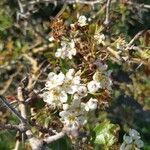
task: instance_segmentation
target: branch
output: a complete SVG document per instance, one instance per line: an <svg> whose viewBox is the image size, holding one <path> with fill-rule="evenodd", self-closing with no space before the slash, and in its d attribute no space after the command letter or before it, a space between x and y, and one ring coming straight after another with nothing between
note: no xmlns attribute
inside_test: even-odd
<svg viewBox="0 0 150 150"><path fill-rule="evenodd" d="M129 1L128 1L124 3L132 6L140 7L143 8L150 9L150 5L142 4L136 3Z"/></svg>
<svg viewBox="0 0 150 150"><path fill-rule="evenodd" d="M85 0L48 0L34 1L35 0L28 2L27 5L34 5L38 3L52 3L56 5L58 4L62 4L66 3L70 4L77 3L83 4L92 5L100 3L103 3L99 0L95 0L91 1ZM25 6L24 4L23 6Z"/></svg>
<svg viewBox="0 0 150 150"><path fill-rule="evenodd" d="M28 138L30 144L32 148L32 150L43 150L47 148L45 147L44 144L43 140L41 140L35 137L34 136L31 130L29 128L26 132L26 134ZM24 103L23 103L21 104L20 105L20 109L22 117L24 117L26 120L27 118L26 108ZM23 92L21 87L18 87L18 100L22 102L24 102L25 101L23 96Z"/></svg>
<svg viewBox="0 0 150 150"><path fill-rule="evenodd" d="M45 141L48 145L49 144L60 139L61 138L62 138L66 135L65 132L61 132L55 135L51 136L50 136L44 139L44 143Z"/></svg>
<svg viewBox="0 0 150 150"><path fill-rule="evenodd" d="M22 132L25 132L27 130L27 126L26 128L23 124L16 125L8 124L0 124L0 130L9 129L10 130L14 130Z"/></svg>

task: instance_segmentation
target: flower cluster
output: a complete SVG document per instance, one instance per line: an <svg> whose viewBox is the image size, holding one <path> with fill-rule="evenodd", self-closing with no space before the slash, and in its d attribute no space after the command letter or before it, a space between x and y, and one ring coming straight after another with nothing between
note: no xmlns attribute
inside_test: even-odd
<svg viewBox="0 0 150 150"><path fill-rule="evenodd" d="M74 69L70 69L65 76L61 71L59 74L55 74L54 72L49 73L47 83L46 81L45 88L48 91L46 91L43 96L43 100L49 104L50 105L54 107L61 107L63 103L67 102L68 98L68 95L66 94L73 94L78 91L78 87L83 86L80 83L80 76L76 75L74 75Z"/></svg>
<svg viewBox="0 0 150 150"><path fill-rule="evenodd" d="M89 82L87 86L88 86L88 90L92 93L93 93L97 92L100 88L103 89L109 89L109 90L111 89L112 81L110 77L110 73L112 72L108 72L106 71L107 69L107 65L104 64L98 61L97 60L96 64L98 68L98 69L93 76L93 80Z"/></svg>
<svg viewBox="0 0 150 150"><path fill-rule="evenodd" d="M132 149L136 150L140 150L140 147L141 149L144 145L143 141L141 139L139 132L138 132L134 129L130 129L129 131L129 135L126 135L126 133L123 137L124 142L121 144L120 150L134 150Z"/></svg>
<svg viewBox="0 0 150 150"><path fill-rule="evenodd" d="M70 134L75 133L86 124L88 116L87 114L97 109L98 105L98 99L100 99L100 93L97 93L106 90L110 90L111 88L111 84L112 84L110 76L110 72L107 71L108 66L99 61L95 61L95 65L97 66L97 69L93 75L91 80L90 78L87 79L81 79L81 71L79 71L75 73L75 69L69 69L67 73L65 74L61 72L57 74L53 72L49 73L47 83L46 81L45 87L46 91L43 94L43 99L47 104L53 108L58 108L59 112L60 119L64 126L64 129L70 133ZM79 32L82 27L87 26L88 28L88 22L89 20L84 16L80 16L78 19L77 23L71 24L70 26L73 32L73 36L71 36L72 40L69 40L64 37L62 37L63 40L61 41L60 46L55 53L55 57L59 58L64 59L68 58L71 59L76 55L77 51L79 52L82 46L84 50L84 43L83 46L81 42L79 45L78 41L80 41L80 36L79 38L81 32ZM102 33L101 35L99 30L98 34L95 33L94 40L99 44L103 44L105 37Z"/></svg>
<svg viewBox="0 0 150 150"><path fill-rule="evenodd" d="M87 122L87 117L86 117L88 112L96 109L98 104L98 103L97 99L94 99L92 98L86 103L81 102L82 97L81 97L77 94L75 94L72 101L70 105L68 104L64 104L63 107L63 111L61 111L59 115L61 116L61 120L63 123L66 131L70 133L68 134L73 134L75 136L79 133L77 132L79 129L79 128L84 126Z"/></svg>
<svg viewBox="0 0 150 150"><path fill-rule="evenodd" d="M98 105L98 100L95 98L90 97L88 101L86 97L86 100L87 101L82 102L82 101L86 96L87 97L88 93L93 93L97 92L99 88L103 88L107 86L106 85L104 86L102 78L99 78L98 73L100 73L100 70L108 68L106 66L101 64L101 69L99 63L99 69L93 76L93 80L87 83L81 83L81 78L80 76L81 72L79 71L75 73L75 69L69 69L67 73L65 74L64 75L61 71L59 74L53 73L55 72L50 72L48 76L48 79L45 85L46 92L43 93L43 100L49 105L54 108L58 108L61 110L59 114L60 114L61 120L64 125L65 129L70 133L71 132L76 131L81 127L87 122L87 113L96 109L97 109Z"/></svg>
<svg viewBox="0 0 150 150"><path fill-rule="evenodd" d="M72 59L72 56L75 56L76 54L75 42L72 40L70 42L66 41L62 41L61 44L61 48L58 48L56 53L55 54L56 57L64 59L67 58Z"/></svg>

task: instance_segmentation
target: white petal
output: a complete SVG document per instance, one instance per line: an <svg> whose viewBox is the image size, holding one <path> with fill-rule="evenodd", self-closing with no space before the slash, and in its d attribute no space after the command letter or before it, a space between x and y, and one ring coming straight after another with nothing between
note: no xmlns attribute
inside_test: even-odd
<svg viewBox="0 0 150 150"><path fill-rule="evenodd" d="M124 150L132 150L132 145L130 143L128 146L127 144Z"/></svg>
<svg viewBox="0 0 150 150"><path fill-rule="evenodd" d="M61 57L62 53L62 50L60 49L59 48L55 54L55 57Z"/></svg>
<svg viewBox="0 0 150 150"><path fill-rule="evenodd" d="M67 104L63 104L63 110L65 110L65 111L69 109L69 105Z"/></svg>
<svg viewBox="0 0 150 150"><path fill-rule="evenodd" d="M86 124L87 122L87 121L84 116L79 116L78 119L79 126L80 124L81 126Z"/></svg>
<svg viewBox="0 0 150 150"><path fill-rule="evenodd" d="M60 101L63 103L67 102L68 97L66 93L63 91L62 91L60 95Z"/></svg>
<svg viewBox="0 0 150 150"><path fill-rule="evenodd" d="M73 74L74 76L75 70L73 69L69 69L67 73L66 74L67 79L68 79L72 80L73 78Z"/></svg>
<svg viewBox="0 0 150 150"><path fill-rule="evenodd" d="M89 108L87 104L85 107L85 109L87 112L91 110Z"/></svg>
<svg viewBox="0 0 150 150"><path fill-rule="evenodd" d="M99 83L95 81L90 81L87 85L89 92L93 93L97 92L100 87L100 83Z"/></svg>
<svg viewBox="0 0 150 150"><path fill-rule="evenodd" d="M64 118L68 117L69 114L68 111L61 111L59 114L60 117Z"/></svg>
<svg viewBox="0 0 150 150"><path fill-rule="evenodd" d="M54 72L50 72L48 75L48 79L50 80L54 79L53 78L56 74Z"/></svg>
<svg viewBox="0 0 150 150"><path fill-rule="evenodd" d="M138 148L140 148L144 147L144 144L142 140L138 139L139 140L135 140L134 142Z"/></svg>
<svg viewBox="0 0 150 150"><path fill-rule="evenodd" d="M59 86L60 85L63 83L63 82L65 78L65 76L62 72L58 74L56 78L56 80Z"/></svg>
<svg viewBox="0 0 150 150"><path fill-rule="evenodd" d="M95 110L97 108L98 100L96 99L91 98L87 103L87 107L88 106L90 110Z"/></svg>
<svg viewBox="0 0 150 150"><path fill-rule="evenodd" d="M139 132L138 132L134 129L130 129L129 132L129 134L134 140L139 139L140 139L140 135Z"/></svg>
<svg viewBox="0 0 150 150"><path fill-rule="evenodd" d="M87 88L83 85L82 85L78 87L78 89L77 93L81 96L86 96L87 94Z"/></svg>
<svg viewBox="0 0 150 150"><path fill-rule="evenodd" d="M49 90L53 88L54 87L51 81L47 81L45 85L46 89L50 89Z"/></svg>
<svg viewBox="0 0 150 150"><path fill-rule="evenodd" d="M77 84L75 85L80 84L80 76L76 76L74 77L72 82L74 83L72 84Z"/></svg>
<svg viewBox="0 0 150 150"><path fill-rule="evenodd" d="M132 141L132 137L124 135L123 137L124 141L128 144L132 143L133 139Z"/></svg>
<svg viewBox="0 0 150 150"><path fill-rule="evenodd" d="M86 25L87 18L84 16L80 16L78 20L78 23L81 27Z"/></svg>
<svg viewBox="0 0 150 150"><path fill-rule="evenodd" d="M75 85L70 86L66 91L68 94L75 94L73 93L77 92L77 86Z"/></svg>
<svg viewBox="0 0 150 150"><path fill-rule="evenodd" d="M75 108L80 106L81 102L81 100L79 99L73 99L72 103L71 104L74 108L75 106Z"/></svg>
<svg viewBox="0 0 150 150"><path fill-rule="evenodd" d="M69 44L71 49L73 49L75 46L75 44L73 40L71 40L71 42Z"/></svg>
<svg viewBox="0 0 150 150"><path fill-rule="evenodd" d="M44 93L43 94L43 101L49 104L52 104L51 97L50 93L46 92Z"/></svg>

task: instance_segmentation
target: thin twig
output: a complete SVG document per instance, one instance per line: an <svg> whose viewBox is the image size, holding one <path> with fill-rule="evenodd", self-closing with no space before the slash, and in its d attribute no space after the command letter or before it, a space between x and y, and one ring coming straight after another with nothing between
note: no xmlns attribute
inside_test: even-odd
<svg viewBox="0 0 150 150"><path fill-rule="evenodd" d="M33 53L43 52L44 51L48 49L49 48L51 48L55 45L52 43L48 44L45 44L41 47L39 47L32 49Z"/></svg>
<svg viewBox="0 0 150 150"><path fill-rule="evenodd" d="M135 3L131 1L126 1L128 2L124 2L129 5L143 8L150 9L150 5L147 5L143 3L144 4Z"/></svg>
<svg viewBox="0 0 150 150"><path fill-rule="evenodd" d="M55 17L55 18L59 18L65 10L67 6L66 2L61 9L57 14Z"/></svg>
<svg viewBox="0 0 150 150"><path fill-rule="evenodd" d="M8 89L12 83L13 79L17 76L20 71L21 71L22 67L19 67L16 72L9 77L9 80L4 83L3 88L4 89L0 90L0 95L4 95L4 94Z"/></svg>
<svg viewBox="0 0 150 150"><path fill-rule="evenodd" d="M145 30L141 30L143 31L138 32L134 37L128 44L126 49L125 50L131 49L132 44L145 32Z"/></svg>
<svg viewBox="0 0 150 150"><path fill-rule="evenodd" d="M17 0L20 10L20 13L24 13L23 5L22 4L20 0Z"/></svg>
<svg viewBox="0 0 150 150"><path fill-rule="evenodd" d="M27 123L26 119L22 117L18 111L12 107L4 96L0 95L0 100L5 104L7 108L11 110L12 112L13 113L17 116L20 121L24 123Z"/></svg>
<svg viewBox="0 0 150 150"><path fill-rule="evenodd" d="M15 146L16 147L12 150L19 150L20 145L20 141L18 140L17 139Z"/></svg>
<svg viewBox="0 0 150 150"><path fill-rule="evenodd" d="M110 23L110 10L111 0L107 0L106 9L106 15L105 19L104 24L107 25Z"/></svg>

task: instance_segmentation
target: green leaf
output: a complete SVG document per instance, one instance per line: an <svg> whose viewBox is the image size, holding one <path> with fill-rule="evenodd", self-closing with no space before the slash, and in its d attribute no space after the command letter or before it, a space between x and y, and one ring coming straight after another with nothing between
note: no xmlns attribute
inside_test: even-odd
<svg viewBox="0 0 150 150"><path fill-rule="evenodd" d="M49 128L48 127L51 121L51 117L47 117L45 120L44 125L45 128Z"/></svg>
<svg viewBox="0 0 150 150"><path fill-rule="evenodd" d="M112 124L108 121L104 122L103 122L97 125L94 129L94 130L96 133L96 137L94 142L97 144L99 144L109 146L113 145L115 142L116 141L115 132L114 133L116 126L113 124Z"/></svg>
<svg viewBox="0 0 150 150"><path fill-rule="evenodd" d="M12 20L11 16L7 13L5 12L7 11L1 10L0 11L0 31L3 31L8 28L12 26Z"/></svg>
<svg viewBox="0 0 150 150"><path fill-rule="evenodd" d="M89 27L89 34L90 34L94 35L97 28L97 25L95 24L91 24Z"/></svg>

